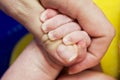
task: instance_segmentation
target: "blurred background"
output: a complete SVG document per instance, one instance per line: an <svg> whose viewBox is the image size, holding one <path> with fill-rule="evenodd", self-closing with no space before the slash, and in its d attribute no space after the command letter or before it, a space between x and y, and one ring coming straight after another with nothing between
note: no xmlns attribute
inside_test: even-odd
<svg viewBox="0 0 120 80"><path fill-rule="evenodd" d="M9 66L11 60L11 56L16 45L22 37L26 35L28 32L23 26L14 20L10 17L5 14L1 11L0 12L0 78L2 75L6 70Z"/></svg>

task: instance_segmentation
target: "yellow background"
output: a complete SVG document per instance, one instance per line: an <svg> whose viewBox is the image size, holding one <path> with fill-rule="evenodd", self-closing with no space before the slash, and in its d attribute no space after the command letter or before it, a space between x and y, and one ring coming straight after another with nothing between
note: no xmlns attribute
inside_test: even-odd
<svg viewBox="0 0 120 80"><path fill-rule="evenodd" d="M119 47L120 33L120 0L94 0L94 1L104 13L107 17L111 23L112 23L115 28L116 32L116 35L109 48L106 54L101 63L102 63L102 65L104 72L111 75L115 77L119 77L119 50L118 45Z"/></svg>

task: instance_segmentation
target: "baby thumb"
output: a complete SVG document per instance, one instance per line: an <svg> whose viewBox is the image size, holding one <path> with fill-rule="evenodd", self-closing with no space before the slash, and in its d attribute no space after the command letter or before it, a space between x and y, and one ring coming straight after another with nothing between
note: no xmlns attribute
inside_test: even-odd
<svg viewBox="0 0 120 80"><path fill-rule="evenodd" d="M66 45L62 44L58 46L57 52L59 56L66 64L64 65L69 65L73 63L76 59L78 55L78 50L76 45Z"/></svg>

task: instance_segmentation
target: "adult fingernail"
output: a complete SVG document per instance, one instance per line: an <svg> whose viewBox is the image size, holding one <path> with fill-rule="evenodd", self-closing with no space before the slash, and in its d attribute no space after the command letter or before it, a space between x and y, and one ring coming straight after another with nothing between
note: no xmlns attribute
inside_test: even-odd
<svg viewBox="0 0 120 80"><path fill-rule="evenodd" d="M61 45L57 48L59 49L57 50L60 57L67 62L72 62L74 59L75 61L75 59L77 56L78 55L76 49L74 48L73 50L73 47L69 46Z"/></svg>

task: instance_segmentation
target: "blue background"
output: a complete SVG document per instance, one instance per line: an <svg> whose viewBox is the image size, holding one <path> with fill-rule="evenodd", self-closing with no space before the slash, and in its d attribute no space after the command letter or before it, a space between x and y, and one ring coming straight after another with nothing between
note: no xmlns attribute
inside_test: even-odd
<svg viewBox="0 0 120 80"><path fill-rule="evenodd" d="M5 14L1 11L0 12L0 79L1 77L6 70L9 66L9 63L11 55L13 49L16 44L20 39L21 38L26 34L29 32L23 27L23 26L13 19Z"/></svg>

